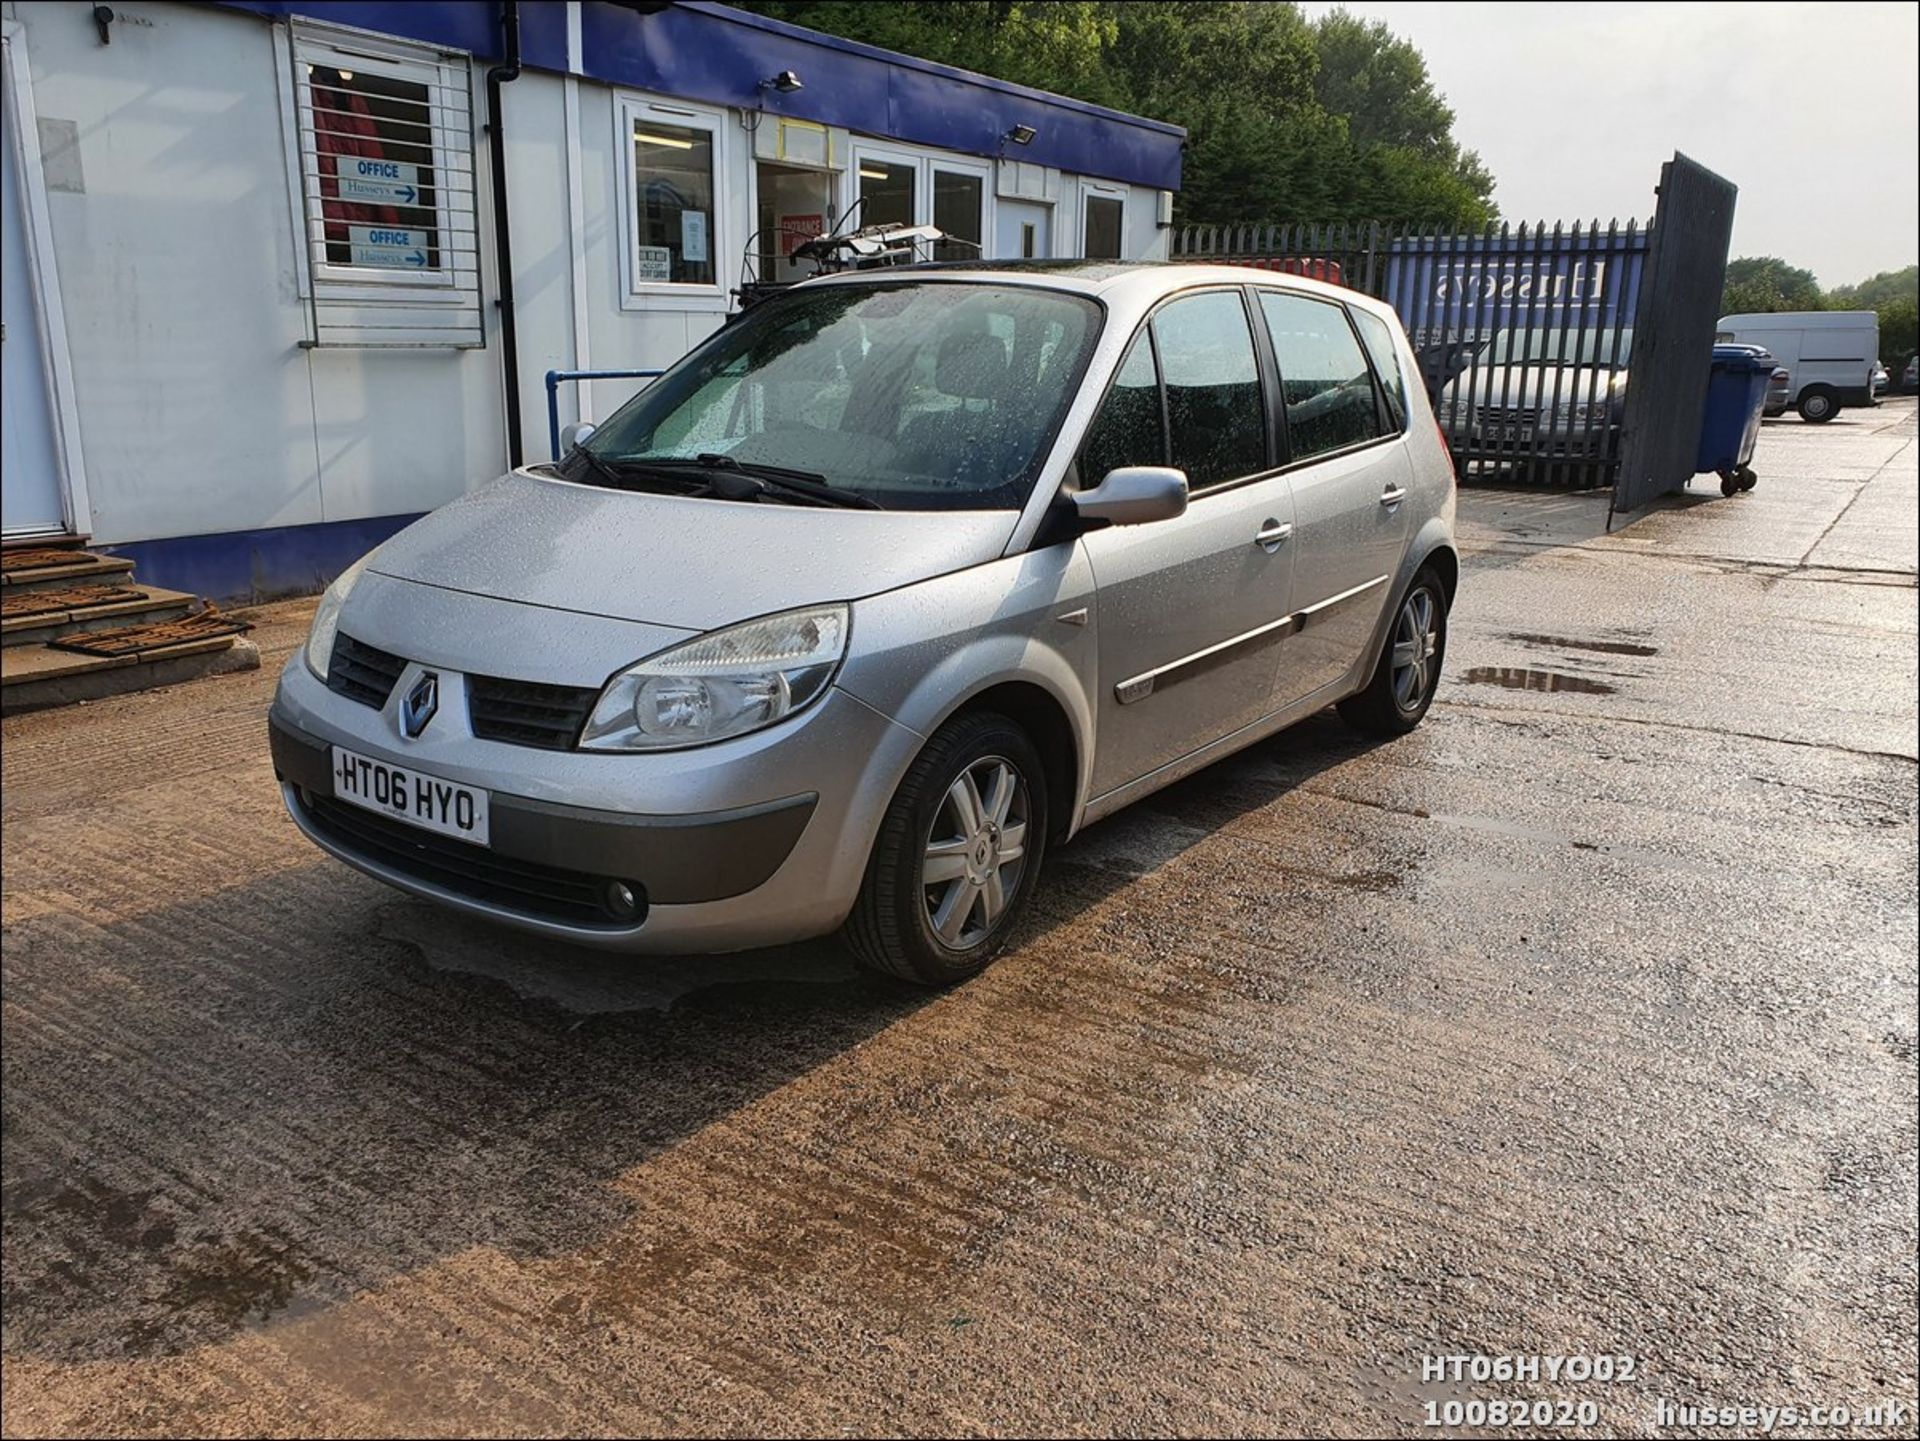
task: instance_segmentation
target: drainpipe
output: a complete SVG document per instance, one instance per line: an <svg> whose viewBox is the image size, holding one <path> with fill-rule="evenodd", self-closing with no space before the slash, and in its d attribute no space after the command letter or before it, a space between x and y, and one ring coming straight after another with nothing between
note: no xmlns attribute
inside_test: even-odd
<svg viewBox="0 0 1920 1441"><path fill-rule="evenodd" d="M504 61L487 71L488 124L494 236L505 391L505 407L509 465L517 468L524 460L514 293L501 98L503 86L521 75L521 38L517 0L502 0L501 20L504 37Z"/></svg>

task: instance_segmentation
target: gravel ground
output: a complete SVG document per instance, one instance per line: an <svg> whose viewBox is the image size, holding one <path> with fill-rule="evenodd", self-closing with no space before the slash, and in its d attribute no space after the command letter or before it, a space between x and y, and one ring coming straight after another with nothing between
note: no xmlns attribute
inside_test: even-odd
<svg viewBox="0 0 1920 1441"><path fill-rule="evenodd" d="M1603 497L1477 489L1462 496L1466 573L1442 693L1419 733L1365 744L1325 715L1153 797L1060 850L1021 943L982 979L949 994L906 994L860 977L831 944L684 963L598 957L498 932L405 899L316 854L282 816L265 749L263 710L311 603L258 611L266 670L4 723L4 1428L7 1434L988 1433L1422 1434L1425 1402L1520 1397L1596 1404L1595 1435L1654 1433L1658 1405L1916 1402L1916 450L1911 400L1815 428L1789 418L1765 427L1756 493L1723 501L1712 484L1606 533ZM1423 1381L1422 1357L1468 1353L1632 1355L1630 1383Z"/></svg>

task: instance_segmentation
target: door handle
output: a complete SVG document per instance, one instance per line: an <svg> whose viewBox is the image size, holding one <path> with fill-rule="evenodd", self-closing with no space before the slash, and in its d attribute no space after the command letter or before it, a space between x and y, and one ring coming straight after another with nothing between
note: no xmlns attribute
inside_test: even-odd
<svg viewBox="0 0 1920 1441"><path fill-rule="evenodd" d="M1294 528L1292 524L1268 520L1256 534L1255 543L1271 552L1291 537Z"/></svg>
<svg viewBox="0 0 1920 1441"><path fill-rule="evenodd" d="M1380 504L1385 507L1390 507L1399 503L1405 499L1407 492L1405 488L1397 486L1389 486L1382 494Z"/></svg>

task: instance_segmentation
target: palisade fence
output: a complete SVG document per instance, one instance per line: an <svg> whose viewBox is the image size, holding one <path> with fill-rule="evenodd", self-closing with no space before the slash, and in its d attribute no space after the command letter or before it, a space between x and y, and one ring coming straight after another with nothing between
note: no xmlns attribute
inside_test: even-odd
<svg viewBox="0 0 1920 1441"><path fill-rule="evenodd" d="M1461 477L1594 486L1613 484L1620 465L1629 360L1652 227L1629 222L1502 226L1471 232L1388 225L1188 224L1173 232L1173 260L1228 263L1308 276L1353 288L1391 303L1407 330L1441 428Z"/></svg>

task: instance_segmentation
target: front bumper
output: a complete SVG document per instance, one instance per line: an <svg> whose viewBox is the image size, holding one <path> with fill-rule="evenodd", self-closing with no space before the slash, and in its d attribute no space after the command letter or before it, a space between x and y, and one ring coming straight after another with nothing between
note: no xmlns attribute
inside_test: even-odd
<svg viewBox="0 0 1920 1441"><path fill-rule="evenodd" d="M525 931L602 948L651 953L719 952L799 940L834 930L852 906L880 817L922 738L835 688L801 716L756 735L687 751L632 755L546 751L475 738L456 703L418 742L401 741L393 712L411 677L403 675L386 707L376 710L327 690L296 654L283 676L268 725L275 767L291 819L322 850L403 891ZM349 806L333 797L331 745L489 791L491 845L478 848ZM624 882L639 900L638 914L595 905L610 881ZM443 694L459 694L458 678L442 673Z"/></svg>
<svg viewBox="0 0 1920 1441"><path fill-rule="evenodd" d="M1457 422L1444 426L1449 448L1457 457L1491 460L1543 457L1574 459L1607 459L1618 452L1619 423L1523 426L1518 428L1491 424Z"/></svg>

